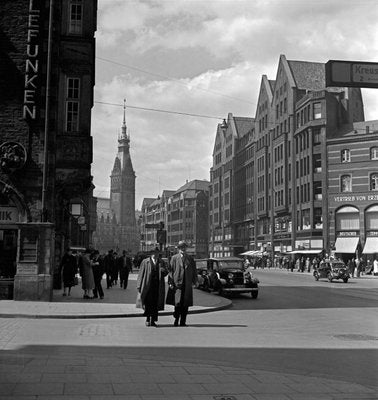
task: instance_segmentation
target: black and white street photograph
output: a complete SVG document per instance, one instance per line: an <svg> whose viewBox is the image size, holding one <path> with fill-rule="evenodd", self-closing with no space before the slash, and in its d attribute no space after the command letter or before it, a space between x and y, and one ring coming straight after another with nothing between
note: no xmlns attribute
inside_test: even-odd
<svg viewBox="0 0 378 400"><path fill-rule="evenodd" d="M0 0L0 400L377 400L378 392L378 3L372 0Z"/></svg>

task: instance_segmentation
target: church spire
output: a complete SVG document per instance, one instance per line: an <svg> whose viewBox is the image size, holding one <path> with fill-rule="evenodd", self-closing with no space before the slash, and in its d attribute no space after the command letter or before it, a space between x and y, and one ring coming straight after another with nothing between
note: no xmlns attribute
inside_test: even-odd
<svg viewBox="0 0 378 400"><path fill-rule="evenodd" d="M126 118L126 99L124 99L123 113L123 117L122 132L121 139L127 139L127 135Z"/></svg>

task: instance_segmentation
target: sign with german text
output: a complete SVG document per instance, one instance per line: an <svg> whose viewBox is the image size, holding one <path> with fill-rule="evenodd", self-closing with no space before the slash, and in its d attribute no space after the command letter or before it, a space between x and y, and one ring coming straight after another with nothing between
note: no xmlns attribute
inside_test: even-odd
<svg viewBox="0 0 378 400"><path fill-rule="evenodd" d="M351 61L329 60L326 64L325 68L326 76L326 87L355 87L378 88L378 63L368 62Z"/></svg>

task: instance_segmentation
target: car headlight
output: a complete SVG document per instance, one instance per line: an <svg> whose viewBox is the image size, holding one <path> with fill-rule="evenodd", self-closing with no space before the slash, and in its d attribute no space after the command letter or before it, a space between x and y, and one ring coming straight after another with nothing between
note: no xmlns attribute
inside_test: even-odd
<svg viewBox="0 0 378 400"><path fill-rule="evenodd" d="M234 275L232 274L234 273L229 273L228 276L229 279L232 279Z"/></svg>

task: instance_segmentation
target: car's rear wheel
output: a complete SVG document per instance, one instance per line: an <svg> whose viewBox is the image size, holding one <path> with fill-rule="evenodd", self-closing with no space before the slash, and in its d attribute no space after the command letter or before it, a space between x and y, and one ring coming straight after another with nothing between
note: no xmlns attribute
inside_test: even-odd
<svg viewBox="0 0 378 400"><path fill-rule="evenodd" d="M328 272L327 277L327 279L330 281L328 282L332 282L333 278L331 272Z"/></svg>
<svg viewBox="0 0 378 400"><path fill-rule="evenodd" d="M314 277L317 282L319 279L319 273L318 272L314 272Z"/></svg>
<svg viewBox="0 0 378 400"><path fill-rule="evenodd" d="M343 282L346 283L347 283L349 278L343 278Z"/></svg>
<svg viewBox="0 0 378 400"><path fill-rule="evenodd" d="M251 295L252 299L257 299L258 295L258 291L253 291L252 293L251 291Z"/></svg>

